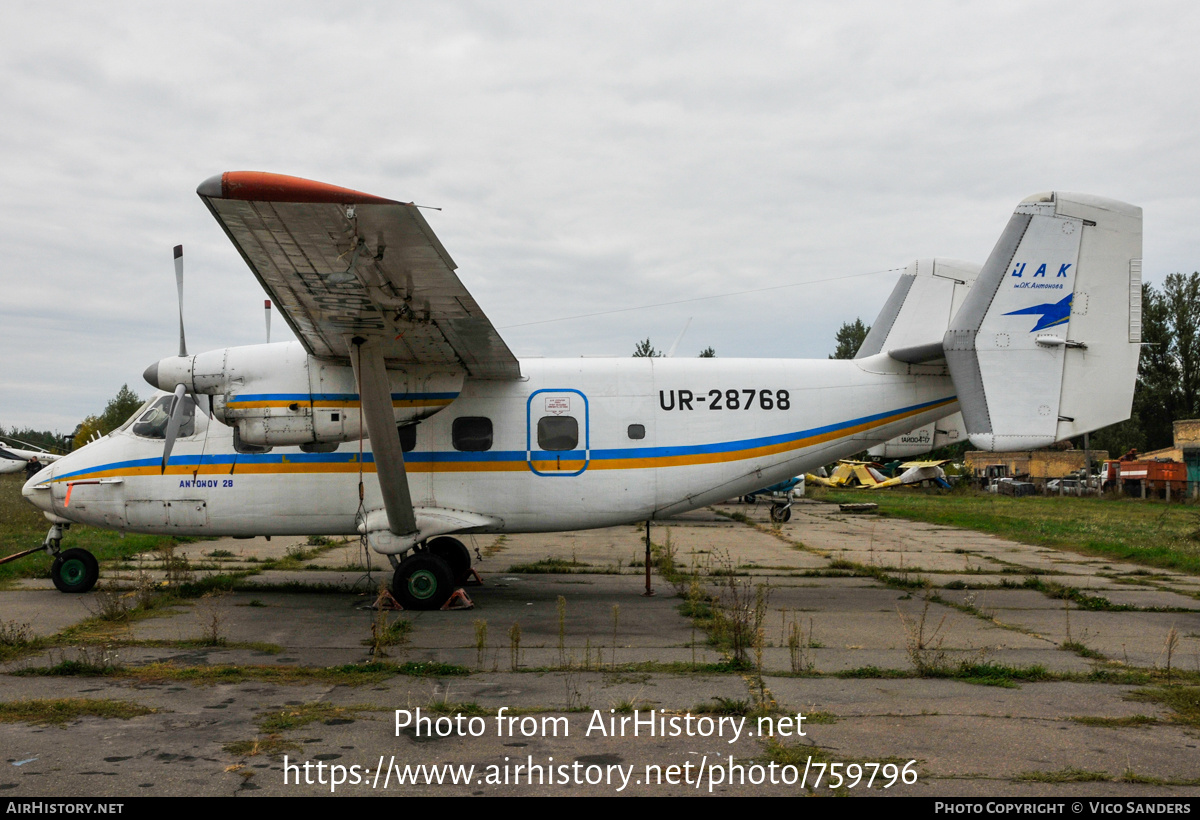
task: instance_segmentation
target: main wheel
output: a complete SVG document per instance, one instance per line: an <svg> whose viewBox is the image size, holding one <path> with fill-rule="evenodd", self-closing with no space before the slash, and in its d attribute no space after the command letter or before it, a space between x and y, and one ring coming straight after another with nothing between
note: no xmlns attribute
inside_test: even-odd
<svg viewBox="0 0 1200 820"><path fill-rule="evenodd" d="M451 568L447 562L435 555L427 553L416 553L405 559L396 570L393 583L393 595L406 610L438 610L449 598L457 586L454 582Z"/></svg>
<svg viewBox="0 0 1200 820"><path fill-rule="evenodd" d="M440 558L447 563L451 570L453 580L458 583L464 582L467 578L472 562L470 553L463 543L453 537L440 537L429 540L426 545L428 553Z"/></svg>
<svg viewBox="0 0 1200 820"><path fill-rule="evenodd" d="M98 581L99 571L97 559L87 550L75 548L61 552L55 559L51 569L53 582L59 591L69 593L84 593L90 591Z"/></svg>
<svg viewBox="0 0 1200 820"><path fill-rule="evenodd" d="M785 523L791 519L791 511L790 506L776 505L772 505L770 512L770 517L773 523Z"/></svg>

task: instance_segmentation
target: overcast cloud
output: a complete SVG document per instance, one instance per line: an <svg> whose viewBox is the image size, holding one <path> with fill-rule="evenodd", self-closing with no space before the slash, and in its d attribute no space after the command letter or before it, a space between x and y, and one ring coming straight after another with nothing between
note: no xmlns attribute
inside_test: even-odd
<svg viewBox="0 0 1200 820"><path fill-rule="evenodd" d="M171 246L183 242L187 261L186 316L190 352L263 341L262 290L193 191L203 179L226 170L264 170L301 176L445 209L425 214L458 265L461 277L517 355L627 354L645 336L664 349L694 316L678 355L692 356L710 344L720 356L825 357L841 322L874 318L904 263L934 254L983 262L1017 201L1054 188L1128 200L1145 208L1145 270L1150 281L1200 267L1197 130L1200 12L1192 3L598 3L578 8L559 3L207 3L6 4L0 8L0 425L70 430L126 383L145 396L142 370L178 346ZM543 324L529 322L816 281L812 284ZM289 332L276 316L273 340Z"/></svg>

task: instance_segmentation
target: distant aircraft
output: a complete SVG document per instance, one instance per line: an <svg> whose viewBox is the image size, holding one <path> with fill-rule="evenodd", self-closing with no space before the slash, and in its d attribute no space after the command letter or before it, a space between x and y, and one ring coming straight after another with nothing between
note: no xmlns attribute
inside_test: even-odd
<svg viewBox="0 0 1200 820"><path fill-rule="evenodd" d="M1036 448L1123 420L1129 416L1140 343L1141 209L1110 200L1079 194L1042 194L1020 202L983 269L945 260L921 260L906 270L855 360L621 358L517 359L455 274L456 266L416 206L307 180L254 172L231 172L206 180L197 191L300 341L187 353L182 327L182 248L175 249L181 305L180 352L146 368L146 381L163 390L117 431L68 455L25 485L24 494L53 521L44 546L56 556L53 578L65 592L90 589L98 574L95 558L82 549L60 550L64 529L71 521L142 532L200 535L361 534L395 567L393 591L406 608L441 607L470 569L471 555L454 535L577 530L669 517L791 478L961 411L971 443L986 450ZM1039 329L1023 309L1074 293L1069 320Z"/></svg>
<svg viewBox="0 0 1200 820"><path fill-rule="evenodd" d="M0 474L13 473L23 471L31 458L36 457L43 465L51 463L62 457L40 449L27 450L10 447L0 441ZM35 447L24 442L19 442L29 447Z"/></svg>

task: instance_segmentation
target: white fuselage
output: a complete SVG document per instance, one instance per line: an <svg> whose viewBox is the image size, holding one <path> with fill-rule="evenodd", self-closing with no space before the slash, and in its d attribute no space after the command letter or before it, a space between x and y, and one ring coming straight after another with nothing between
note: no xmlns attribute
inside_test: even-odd
<svg viewBox="0 0 1200 820"><path fill-rule="evenodd" d="M475 514L488 520L473 531L520 532L573 530L662 518L755 490L859 451L958 410L954 387L942 367L905 365L881 355L859 360L611 359L533 359L521 361L521 381L465 381L457 398L418 425L414 447L404 455L412 502L417 511ZM327 454L280 446L259 454L235 453L231 429L197 412L194 433L176 441L165 473L160 472L164 440L139 437L128 427L68 455L26 485L25 496L52 516L121 530L199 535L354 534L362 514L383 508L368 440L344 442ZM459 450L453 445L456 419L490 419L492 439L487 450ZM571 415L579 441L568 449L549 449L538 442L540 420ZM545 429L561 430L561 422L548 422ZM359 503L360 475L366 493Z"/></svg>

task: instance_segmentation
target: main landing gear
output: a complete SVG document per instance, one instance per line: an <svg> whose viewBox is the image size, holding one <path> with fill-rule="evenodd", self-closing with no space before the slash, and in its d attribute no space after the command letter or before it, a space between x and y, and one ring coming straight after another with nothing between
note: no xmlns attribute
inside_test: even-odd
<svg viewBox="0 0 1200 820"><path fill-rule="evenodd" d="M395 571L392 589L393 595L404 608L410 610L439 610L463 584L471 574L471 555L463 543L451 537L438 537L419 545L402 561L393 560Z"/></svg>

